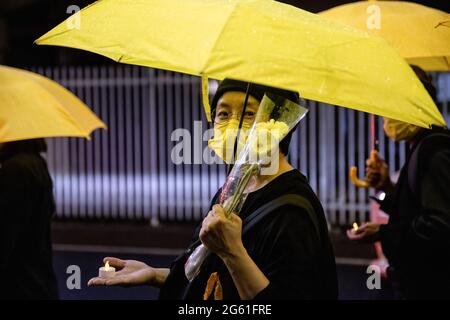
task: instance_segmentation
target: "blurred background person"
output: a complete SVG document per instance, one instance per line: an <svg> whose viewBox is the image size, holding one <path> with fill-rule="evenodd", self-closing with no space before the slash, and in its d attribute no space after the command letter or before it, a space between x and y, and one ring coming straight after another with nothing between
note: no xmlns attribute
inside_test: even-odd
<svg viewBox="0 0 450 320"><path fill-rule="evenodd" d="M396 120L384 118L384 130L387 136L394 141L406 141L410 148L406 162L402 168L397 183L391 182L388 165L378 154L366 162L366 177L370 186L386 194L385 199L380 201L380 209L389 214L389 224L367 223L355 230L348 230L347 235L350 240L366 242L381 241L383 250L389 261L388 276L399 289L401 298L411 299L450 298L450 249L450 134L447 128L437 127L426 129ZM414 71L434 100L436 91L427 74L420 67L412 66Z"/></svg>
<svg viewBox="0 0 450 320"><path fill-rule="evenodd" d="M58 299L57 287L52 265L51 222L55 209L52 180L48 171L46 160L40 154L46 151L46 144L44 139L35 139L0 144L0 271L3 276L0 293L0 299Z"/></svg>

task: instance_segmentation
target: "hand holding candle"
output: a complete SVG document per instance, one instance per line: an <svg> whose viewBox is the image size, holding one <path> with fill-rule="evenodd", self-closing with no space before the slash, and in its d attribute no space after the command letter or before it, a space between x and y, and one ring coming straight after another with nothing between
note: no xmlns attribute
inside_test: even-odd
<svg viewBox="0 0 450 320"><path fill-rule="evenodd" d="M105 257L103 260L106 266L99 268L99 272L97 277L91 278L88 282L88 286L101 286L105 285L110 286L130 286L147 284L160 287L163 284L169 272L169 269L161 268L156 269L142 262L134 260L124 260L113 257Z"/></svg>
<svg viewBox="0 0 450 320"><path fill-rule="evenodd" d="M349 240L368 243L372 243L380 240L380 236L379 234L380 228L380 224L370 223L372 222L364 223L360 226L355 222L353 224L351 229L347 230L347 237Z"/></svg>
<svg viewBox="0 0 450 320"><path fill-rule="evenodd" d="M109 279L115 276L115 272L116 272L114 267L109 266L109 262L107 261L106 260L105 266L99 268L99 277L105 279Z"/></svg>

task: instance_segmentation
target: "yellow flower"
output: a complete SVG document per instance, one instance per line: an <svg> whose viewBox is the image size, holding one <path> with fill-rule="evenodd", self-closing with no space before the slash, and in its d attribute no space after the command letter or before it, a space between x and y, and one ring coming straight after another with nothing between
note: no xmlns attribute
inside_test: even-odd
<svg viewBox="0 0 450 320"><path fill-rule="evenodd" d="M270 119L270 120L266 122L262 122L255 124L255 129L250 133L249 140L249 150L250 158L260 160L269 156L271 156L271 151L274 147L278 146L279 142L287 135L289 131L289 127L285 122L279 121L275 121L274 119Z"/></svg>

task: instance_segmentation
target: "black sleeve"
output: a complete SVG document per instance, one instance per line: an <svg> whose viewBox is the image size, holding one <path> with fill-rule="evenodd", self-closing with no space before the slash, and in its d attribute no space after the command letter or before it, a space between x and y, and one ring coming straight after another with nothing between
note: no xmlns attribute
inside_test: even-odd
<svg viewBox="0 0 450 320"><path fill-rule="evenodd" d="M9 262L10 256L14 248L21 231L21 227L29 217L29 202L27 199L30 181L27 177L27 171L19 165L14 163L5 163L0 170L0 217L1 221L0 226L0 271L3 271Z"/></svg>
<svg viewBox="0 0 450 320"><path fill-rule="evenodd" d="M421 206L420 213L416 218L406 222L384 225L380 227L380 236L384 251L388 257L398 252L402 251L402 246L414 246L419 250L432 250L434 244L450 243L449 237L450 231L450 150L442 150L433 154L427 170L423 175L420 182L420 200Z"/></svg>
<svg viewBox="0 0 450 320"><path fill-rule="evenodd" d="M385 196L384 200L377 200L380 206L380 210L381 210L387 214L389 215L391 214L392 198L392 194L390 194L386 193Z"/></svg>
<svg viewBox="0 0 450 320"><path fill-rule="evenodd" d="M316 260L316 255L320 247L318 237L314 226L307 213L302 211L299 207L287 206L277 210L274 221L270 224L263 241L263 246L262 251L265 256L262 260L259 266L261 270L269 280L270 284L257 295L254 299L309 299L313 298L313 293L315 284Z"/></svg>

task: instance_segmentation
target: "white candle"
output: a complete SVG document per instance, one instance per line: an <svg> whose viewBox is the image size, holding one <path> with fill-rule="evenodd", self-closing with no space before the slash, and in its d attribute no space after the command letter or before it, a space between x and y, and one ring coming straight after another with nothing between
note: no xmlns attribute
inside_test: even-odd
<svg viewBox="0 0 450 320"><path fill-rule="evenodd" d="M104 267L100 267L99 270L99 277L104 279L108 279L114 277L115 275L115 268L109 266L109 262L107 261Z"/></svg>
<svg viewBox="0 0 450 320"><path fill-rule="evenodd" d="M357 223L355 221L353 224L353 231L356 232L357 231L359 227Z"/></svg>

